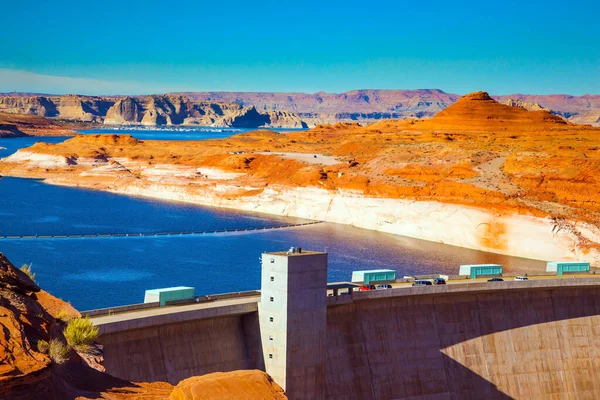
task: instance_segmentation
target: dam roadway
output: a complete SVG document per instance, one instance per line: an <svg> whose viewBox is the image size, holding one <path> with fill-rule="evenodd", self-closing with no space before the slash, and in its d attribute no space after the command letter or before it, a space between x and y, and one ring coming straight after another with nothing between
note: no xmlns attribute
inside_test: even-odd
<svg viewBox="0 0 600 400"><path fill-rule="evenodd" d="M475 399L546 398L600 398L600 276L570 277L498 282L468 282L428 287L405 287L327 297L327 311L325 399ZM160 380L174 382L194 375L239 369L265 369L257 308L260 300L256 292L194 304L178 305L91 317L101 330L100 342L105 345L105 364L108 373L137 381Z"/></svg>

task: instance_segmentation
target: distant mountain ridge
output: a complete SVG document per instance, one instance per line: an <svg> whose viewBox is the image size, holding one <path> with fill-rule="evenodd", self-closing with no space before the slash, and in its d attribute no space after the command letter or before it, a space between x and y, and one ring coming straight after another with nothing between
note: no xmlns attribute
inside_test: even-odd
<svg viewBox="0 0 600 400"><path fill-rule="evenodd" d="M369 123L384 119L430 118L457 101L461 96L436 89L404 90L387 90L365 89L341 93L257 92L180 92L163 95L137 96L89 96L67 95L59 96L19 93L0 94L0 111L7 112L41 115L60 119L111 124L168 125L201 125L253 127L295 127L314 126L322 123L353 122ZM600 125L600 95L573 96L569 95L532 95L515 94L490 97L504 104L532 109L545 109L574 123Z"/></svg>
<svg viewBox="0 0 600 400"><path fill-rule="evenodd" d="M0 96L0 112L15 114L35 115L63 120L114 125L134 125L157 126L165 125L208 126L251 128L265 127L278 128L303 128L308 126L295 113L286 111L258 111L252 106L244 107L239 104L210 101L195 101L180 95L169 94L163 95L110 97L73 95L53 96L25 95L10 95Z"/></svg>

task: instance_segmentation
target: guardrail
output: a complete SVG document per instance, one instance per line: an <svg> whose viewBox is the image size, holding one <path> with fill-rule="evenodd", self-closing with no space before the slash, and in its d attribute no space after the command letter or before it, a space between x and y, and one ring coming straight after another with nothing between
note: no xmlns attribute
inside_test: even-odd
<svg viewBox="0 0 600 400"><path fill-rule="evenodd" d="M24 239L28 240L37 239L78 239L101 238L108 238L117 237L121 238L136 237L180 236L201 235L222 233L243 232L266 230L281 229L297 227L322 223L325 221L312 221L310 222L295 224L291 224L268 227L246 228L239 228L212 230L200 231L188 231L166 232L134 233L108 233L86 234L51 235L0 235L0 240L19 240Z"/></svg>
<svg viewBox="0 0 600 400"><path fill-rule="evenodd" d="M160 306L160 302L154 302L150 303L142 303L120 306L99 309L84 311L80 313L84 317L91 317L103 315L109 315L131 311L136 311Z"/></svg>
<svg viewBox="0 0 600 400"><path fill-rule="evenodd" d="M211 295L199 296L189 299L175 300L166 302L164 307L169 307L201 303L214 302L222 300L248 297L259 296L261 291L255 290L249 291L235 292ZM141 303L129 305L90 310L81 312L82 317L90 317L103 316L154 308L160 308L160 302L153 302L151 303Z"/></svg>

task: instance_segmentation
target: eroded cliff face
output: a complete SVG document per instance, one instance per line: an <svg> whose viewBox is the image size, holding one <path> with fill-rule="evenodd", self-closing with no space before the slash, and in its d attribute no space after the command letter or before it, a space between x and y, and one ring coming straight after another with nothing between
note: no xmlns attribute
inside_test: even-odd
<svg viewBox="0 0 600 400"><path fill-rule="evenodd" d="M246 107L253 106L260 110L286 110L296 112L310 127L324 123L330 124L355 121L363 123L372 123L384 119L429 118L458 101L461 95L451 94L435 89L424 89L422 90L356 90L343 93L327 93L321 92L312 94L302 93L242 92L186 92L186 96L192 99L222 101L239 103ZM510 100L527 104L535 104L567 119L571 122L583 124L598 124L600 117L600 95L571 96L567 95L528 95L515 94L506 96L491 96L503 104Z"/></svg>
<svg viewBox="0 0 600 400"><path fill-rule="evenodd" d="M101 121L107 110L114 102L114 98L72 95L66 95L64 96L0 96L0 112L16 114L34 115L72 121L83 122L97 122Z"/></svg>
<svg viewBox="0 0 600 400"><path fill-rule="evenodd" d="M47 352L40 351L38 344L42 340L48 342L53 339L65 342L63 334L65 319L79 317L79 313L67 303L45 292L28 276L13 265L0 252L0 351L0 398L8 400L39 400L88 399L106 398L116 400L136 400L140 399L167 400L210 399L214 400L239 399L262 399L285 400L286 396L281 388L264 372L255 370L211 374L189 378L174 386L165 382L139 383L116 378L107 374L98 362L103 360L99 352L91 359L71 349L65 361L60 363L50 357Z"/></svg>
<svg viewBox="0 0 600 400"><path fill-rule="evenodd" d="M153 96L155 98L166 98L180 96L194 103L229 104L233 112L244 108L255 107L261 114L270 113L272 122L269 126L276 127L276 119L269 111L279 111L292 113L291 121L285 123L287 128L296 127L296 117L310 127L322 124L334 124L338 122L352 122L371 123L387 119L430 118L459 100L459 95L446 93L437 89L424 89L422 90L356 90L338 94L321 92L312 94L301 93L245 92L186 92ZM532 111L539 110L547 110L574 123L600 126L600 95L571 96L567 95L530 95L515 94L492 97L502 103L522 107ZM22 94L0 96L0 111L15 113L31 114L52 117L60 117L59 105L61 96L41 96ZM75 96L83 103L81 107L76 106L74 110L67 110L64 118L74 118L79 121L91 119L88 113L94 116L93 121L102 122L108 108L124 97L107 97ZM218 122L218 116L223 114L217 112L216 116L206 118L195 115L185 116L183 124L191 125L204 125ZM144 103L148 101L147 96L134 96ZM148 123L156 118L156 114L147 117ZM124 119L130 123L134 123L129 119ZM136 119L141 124L141 117Z"/></svg>
<svg viewBox="0 0 600 400"><path fill-rule="evenodd" d="M508 98L504 103L505 104L513 107L517 107L522 108L528 111L552 111L540 105L540 104L533 102L529 102L518 99L512 99Z"/></svg>
<svg viewBox="0 0 600 400"><path fill-rule="evenodd" d="M301 128L307 126L296 113L285 111L258 111L253 107L244 107L239 104L209 101L193 101L182 95L160 95L129 97L93 97L70 95L52 97L32 96L0 96L0 111L14 114L35 115L64 120L113 125L175 126L186 125L254 128L258 127Z"/></svg>

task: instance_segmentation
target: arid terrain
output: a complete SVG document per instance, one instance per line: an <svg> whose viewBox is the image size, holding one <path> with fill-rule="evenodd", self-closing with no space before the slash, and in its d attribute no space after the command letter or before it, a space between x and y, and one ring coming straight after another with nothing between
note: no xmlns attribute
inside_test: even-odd
<svg viewBox="0 0 600 400"><path fill-rule="evenodd" d="M190 126L212 126L246 128L266 127L289 128L302 128L306 126L295 113L282 110L259 111L253 106L244 107L238 104L212 101L194 101L179 95L160 95L131 97L83 96L75 95L53 96L29 95L0 96L0 112L27 115L35 115L63 121L73 121L94 124L118 125L171 126L185 125Z"/></svg>
<svg viewBox="0 0 600 400"><path fill-rule="evenodd" d="M55 122L45 118L33 115L16 114L0 113L0 138L11 137L34 136L73 136L77 134L74 130L76 127L68 124Z"/></svg>
<svg viewBox="0 0 600 400"><path fill-rule="evenodd" d="M226 92L186 92L147 96L93 96L71 95L58 96L22 93L0 94L0 112L38 115L57 119L111 125L144 125L149 126L172 125L207 125L252 128L262 127L289 128L313 127L319 124L333 124L339 122L358 122L365 124L387 119L430 118L457 101L461 96L437 89L405 90L376 90L366 89L337 93L330 93ZM554 95L532 95L514 94L491 97L503 104L516 105L531 110L546 110L575 123L600 126L600 95L573 96L560 94Z"/></svg>
<svg viewBox="0 0 600 400"><path fill-rule="evenodd" d="M531 111L498 103L482 91L465 96L430 119L384 120L366 126L344 123L321 125L308 131L281 134L263 130L237 135L226 139L189 142L140 141L128 136L104 135L76 137L58 145L39 143L0 162L0 174L44 178L49 183L78 186L123 193L337 222L471 248L538 259L587 259L597 264L600 247L600 129L571 123L546 111Z"/></svg>
<svg viewBox="0 0 600 400"><path fill-rule="evenodd" d="M40 289L30 277L15 267L0 252L0 323L3 328L0 332L0 399L57 399L152 399L156 400L217 399L267 399L280 400L287 399L280 387L265 373L257 370L210 374L186 379L174 386L165 382L140 383L127 381L110 376L103 371L101 346L95 344L90 348L84 350L72 348L60 359L51 351L42 349L41 343L55 340L65 343L64 331L67 320L79 317L79 313L67 303Z"/></svg>

